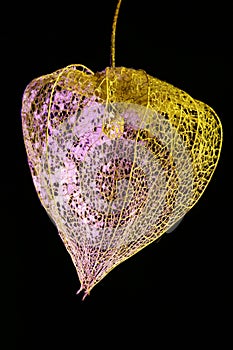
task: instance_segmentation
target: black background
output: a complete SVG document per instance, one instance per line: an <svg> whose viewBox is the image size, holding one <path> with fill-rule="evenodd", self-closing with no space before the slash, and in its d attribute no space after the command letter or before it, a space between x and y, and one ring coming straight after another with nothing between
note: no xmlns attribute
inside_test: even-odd
<svg viewBox="0 0 233 350"><path fill-rule="evenodd" d="M2 237L9 237L9 242L1 247L4 258L3 270L7 280L2 286L7 295L3 301L6 311L6 321L8 340L35 349L37 344L48 345L52 348L65 344L64 349L70 349L85 345L105 346L109 349L116 345L124 347L142 342L143 348L166 348L167 342L183 345L188 349L194 344L226 341L231 324L230 284L232 277L231 241L232 229L231 224L232 198L231 170L233 137L232 116L232 23L231 8L222 3L216 2L208 5L196 2L183 4L159 2L123 0L118 21L116 41L116 65L141 69L186 91L193 97L210 105L218 114L223 124L224 140L220 161L212 179L203 196L174 232L163 237L117 267L96 286L84 302L75 293L80 287L74 266L59 237L56 230L39 201L32 182L22 136L20 113L23 92L27 84L34 78L73 63L80 63L95 71L100 71L110 64L110 42L112 21L116 4L115 0L56 3L50 9L48 3L14 6L14 19L10 6L5 11L6 22L2 23L1 33L3 90L3 122L7 124L2 128L3 170L2 192L6 211L3 216ZM162 340L163 347L157 345Z"/></svg>

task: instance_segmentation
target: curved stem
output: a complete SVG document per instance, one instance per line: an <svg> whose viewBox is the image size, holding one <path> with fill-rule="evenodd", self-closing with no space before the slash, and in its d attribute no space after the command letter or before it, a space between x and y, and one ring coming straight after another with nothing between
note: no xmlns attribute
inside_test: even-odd
<svg viewBox="0 0 233 350"><path fill-rule="evenodd" d="M118 0L118 1L114 17L113 22L112 28L111 43L111 67L115 68L115 42L116 28L118 16L121 3L122 0Z"/></svg>

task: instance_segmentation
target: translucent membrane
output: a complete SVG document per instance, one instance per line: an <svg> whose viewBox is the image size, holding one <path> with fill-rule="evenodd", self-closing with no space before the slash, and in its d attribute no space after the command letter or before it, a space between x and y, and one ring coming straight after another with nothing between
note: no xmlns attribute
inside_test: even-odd
<svg viewBox="0 0 233 350"><path fill-rule="evenodd" d="M188 212L201 196L210 180L218 161L222 142L222 130L220 121L214 111L207 105L190 97L187 93L171 85L150 76L143 71L119 67L106 68L103 72L94 73L82 65L72 65L48 75L37 78L28 85L23 96L22 117L24 139L33 181L40 200L55 224L76 268L85 297L96 284L116 266L155 240L171 228Z"/></svg>

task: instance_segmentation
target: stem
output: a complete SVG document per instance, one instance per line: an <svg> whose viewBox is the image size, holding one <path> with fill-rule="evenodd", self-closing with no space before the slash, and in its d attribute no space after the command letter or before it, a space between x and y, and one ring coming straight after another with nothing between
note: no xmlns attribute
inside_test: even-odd
<svg viewBox="0 0 233 350"><path fill-rule="evenodd" d="M118 1L114 17L113 22L112 28L111 43L111 67L115 68L115 42L116 28L118 16L121 3L122 0L118 0Z"/></svg>

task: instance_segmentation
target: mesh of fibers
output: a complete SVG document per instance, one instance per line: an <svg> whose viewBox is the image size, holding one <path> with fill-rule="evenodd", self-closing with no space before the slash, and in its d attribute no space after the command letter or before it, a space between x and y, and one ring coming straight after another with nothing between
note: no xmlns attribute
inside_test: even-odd
<svg viewBox="0 0 233 350"><path fill-rule="evenodd" d="M82 65L73 65L36 79L29 84L24 93L22 109L23 134L33 181L39 197L44 207L56 226L77 270L84 296L105 276L116 266L158 238L188 212L199 199L209 182L218 162L222 140L222 130L220 121L214 111L207 105L190 97L187 93L171 85L149 75L144 71L121 67L107 68L103 72L94 73Z"/></svg>

